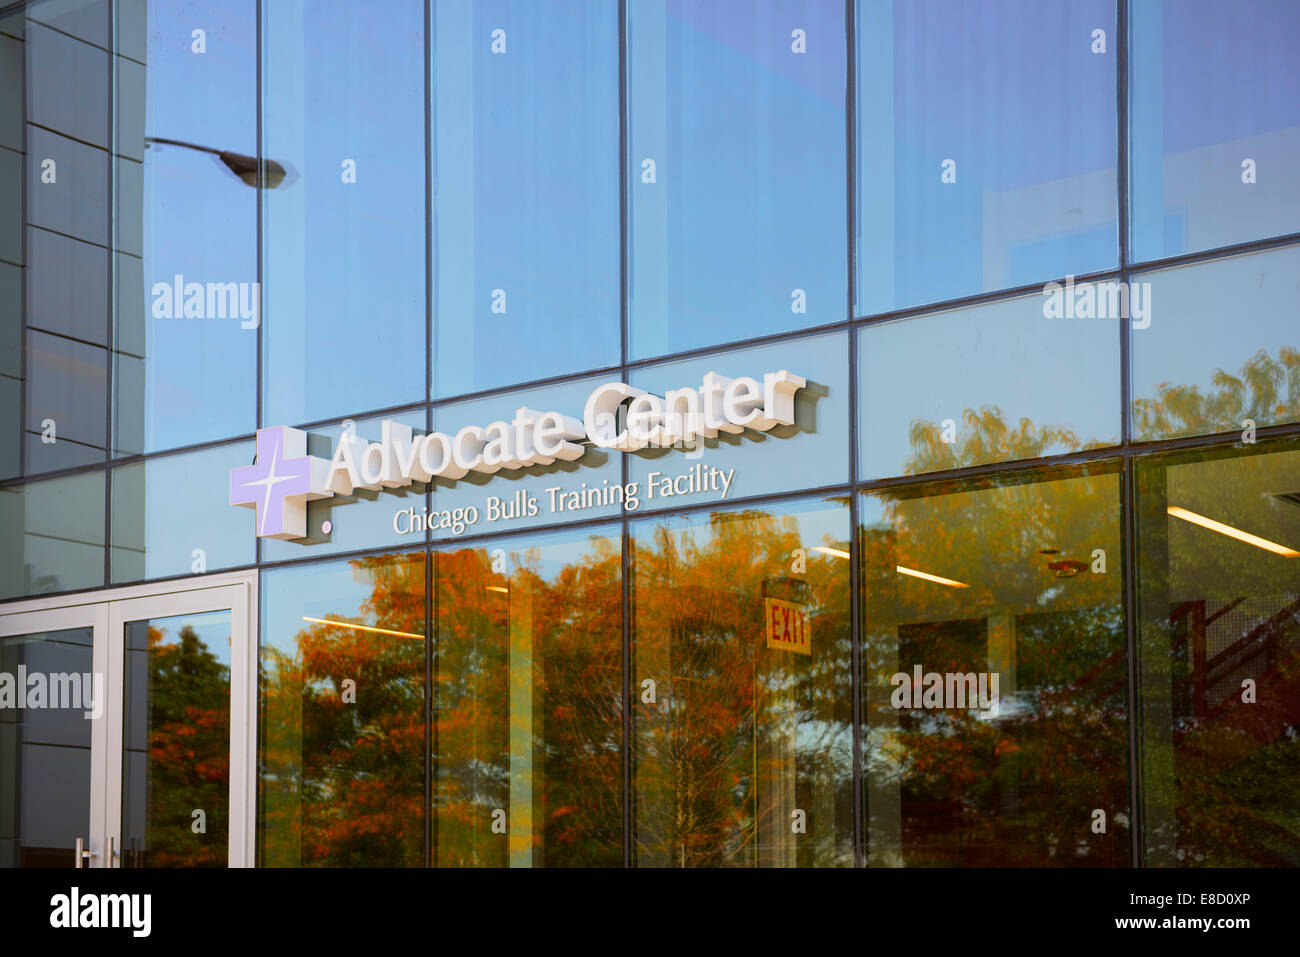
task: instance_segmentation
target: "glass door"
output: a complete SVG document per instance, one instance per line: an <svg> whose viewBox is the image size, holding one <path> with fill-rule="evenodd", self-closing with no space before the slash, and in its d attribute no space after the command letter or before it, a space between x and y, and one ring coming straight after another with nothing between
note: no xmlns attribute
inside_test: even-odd
<svg viewBox="0 0 1300 957"><path fill-rule="evenodd" d="M108 764L106 708L108 659L106 606L87 605L43 611L0 616L0 867L104 867L105 853L105 772Z"/></svg>
<svg viewBox="0 0 1300 957"><path fill-rule="evenodd" d="M109 644L111 659L120 665L119 719L110 718L106 825L110 842L119 850L114 867L223 867L240 864L244 837L244 779L240 773L245 747L240 723L231 721L247 704L246 682L234 680L237 674L248 674L239 653L247 648L247 594L242 585L115 601L110 605Z"/></svg>
<svg viewBox="0 0 1300 957"><path fill-rule="evenodd" d="M256 604L256 575L232 573L217 577L15 603L0 614L0 867L218 867L251 865L255 733L255 632L249 615Z"/></svg>

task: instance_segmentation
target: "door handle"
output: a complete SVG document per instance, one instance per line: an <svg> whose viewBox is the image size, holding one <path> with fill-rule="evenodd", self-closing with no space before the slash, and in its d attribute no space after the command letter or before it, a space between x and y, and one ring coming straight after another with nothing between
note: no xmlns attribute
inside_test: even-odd
<svg viewBox="0 0 1300 957"><path fill-rule="evenodd" d="M78 869L86 867L91 858L97 856L95 851L84 848L84 841L82 837L77 837L75 847L75 860L74 867Z"/></svg>

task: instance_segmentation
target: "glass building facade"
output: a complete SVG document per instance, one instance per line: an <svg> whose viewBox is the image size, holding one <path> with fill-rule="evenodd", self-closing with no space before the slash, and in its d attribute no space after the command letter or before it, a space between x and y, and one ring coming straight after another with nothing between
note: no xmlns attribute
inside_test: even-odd
<svg viewBox="0 0 1300 957"><path fill-rule="evenodd" d="M1300 865L1300 56L1300 7L1289 0L971 0L193 0L35 0L0 7L0 867L87 861L92 866L899 866L1184 867ZM34 704L26 675L86 674L99 720ZM272 514L271 487L291 460L306 469L291 509ZM313 472L351 449L357 474L325 493ZM597 441L592 409L646 442Z"/></svg>

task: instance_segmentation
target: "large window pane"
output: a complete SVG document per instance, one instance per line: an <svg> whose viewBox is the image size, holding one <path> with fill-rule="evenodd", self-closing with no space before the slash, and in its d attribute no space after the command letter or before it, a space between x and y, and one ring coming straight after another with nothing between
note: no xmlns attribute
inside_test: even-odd
<svg viewBox="0 0 1300 957"><path fill-rule="evenodd" d="M435 597L438 642L435 668L434 783L434 861L441 866L621 866L623 829L621 545L617 527L498 541L475 548L436 553Z"/></svg>
<svg viewBox="0 0 1300 957"><path fill-rule="evenodd" d="M253 563L256 525L253 510L226 508L231 469L247 465L254 453L252 441L175 455L156 457L112 470L111 504L112 514L111 575L113 583L204 572Z"/></svg>
<svg viewBox="0 0 1300 957"><path fill-rule="evenodd" d="M1296 292L1300 277L1300 245L1139 275L1152 313L1151 327L1132 331L1132 435L1137 440L1152 440L1185 435L1233 431L1300 420L1300 325L1296 317Z"/></svg>
<svg viewBox="0 0 1300 957"><path fill-rule="evenodd" d="M1116 56L1115 9L1112 0L1084 0L1063 4L1024 0L994 0L957 4L942 0L894 4L893 0L857 0L857 316L1112 268L1118 264L1116 161Z"/></svg>
<svg viewBox="0 0 1300 957"><path fill-rule="evenodd" d="M0 488L0 540L6 544L0 550L0 599L96 587L104 585L104 474L100 469L86 473Z"/></svg>
<svg viewBox="0 0 1300 957"><path fill-rule="evenodd" d="M109 113L102 90L108 71L109 59L104 36L94 40L81 39L53 29L32 18L26 29L27 63L32 92L28 104L28 121L39 126L60 131L68 136L106 150L109 145ZM92 3L86 7L107 11L108 3ZM32 13L39 17L45 4L33 4Z"/></svg>
<svg viewBox="0 0 1300 957"><path fill-rule="evenodd" d="M533 0L435 0L433 44L435 239L433 255L436 282L433 390L444 396L616 364L620 358L619 75L618 5L601 0L574 3Z"/></svg>
<svg viewBox="0 0 1300 957"><path fill-rule="evenodd" d="M849 512L842 499L784 504L766 509L657 519L634 524L635 570L633 701L636 800L633 839L635 862L641 866L847 866L853 859L851 656L849 613Z"/></svg>
<svg viewBox="0 0 1300 957"><path fill-rule="evenodd" d="M763 387L767 374L784 370L806 379L806 385L794 393L793 424L779 424L765 433L748 428L738 433L718 430L716 437L680 440L670 447L649 447L635 454L628 463L640 509L649 510L784 491L795 491L847 482L849 466L848 337L843 332L635 369L629 378L632 385L663 397L668 390L701 389L709 371L734 381L747 376ZM685 406L678 405L679 416L686 416Z"/></svg>
<svg viewBox="0 0 1300 957"><path fill-rule="evenodd" d="M109 159L106 151L52 131L28 123L27 130L28 144L27 167L27 223L88 242L106 245L109 239ZM95 97L103 99L103 90L95 90ZM81 96L89 96L91 91L81 90Z"/></svg>
<svg viewBox="0 0 1300 957"><path fill-rule="evenodd" d="M878 493L861 499L862 641L868 865L881 866L1128 866L1129 860L1128 754L1118 472L1109 467L1068 477L1015 477L982 484Z"/></svg>
<svg viewBox="0 0 1300 957"><path fill-rule="evenodd" d="M24 10L20 9L0 18L0 439L0 479L20 474L24 426L23 418L24 258L23 240L25 229L23 205L25 157L25 27Z"/></svg>
<svg viewBox="0 0 1300 957"><path fill-rule="evenodd" d="M200 0L191 4L155 3L118 5L116 26L117 198L114 260L116 297L114 448L118 454L136 454L251 433L256 426L257 329L262 313L256 261L256 188L236 173L251 168L257 151L255 7L253 0Z"/></svg>
<svg viewBox="0 0 1300 957"><path fill-rule="evenodd" d="M1045 317L1046 297L1035 295L943 313L872 325L858 331L859 478L867 480L1068 452L1118 442L1121 424L1119 319L1069 319Z"/></svg>
<svg viewBox="0 0 1300 957"><path fill-rule="evenodd" d="M28 473L85 465L103 460L107 419L105 407L107 388L107 353L103 347L28 327L27 336L27 371L25 445Z"/></svg>
<svg viewBox="0 0 1300 957"><path fill-rule="evenodd" d="M1294 733L1300 709L1300 443L1290 440L1249 449L1227 449L1139 459L1136 467L1138 536L1140 772L1145 865L1159 867L1300 866L1300 739Z"/></svg>
<svg viewBox="0 0 1300 957"><path fill-rule="evenodd" d="M262 425L321 420L353 411L386 408L419 401L426 393L425 164L425 105L424 6L417 0L392 0L380 6L361 0L281 0L263 6L263 150L270 172L263 198L265 305Z"/></svg>
<svg viewBox="0 0 1300 957"><path fill-rule="evenodd" d="M1300 184L1294 174L1300 155L1300 7L1291 0L1238 0L1230 5L1214 0L1139 0L1130 4L1130 179L1132 251L1134 260L1158 259L1300 230Z"/></svg>
<svg viewBox="0 0 1300 957"><path fill-rule="evenodd" d="M229 845L231 615L229 610L126 622L123 685L121 867L226 867Z"/></svg>
<svg viewBox="0 0 1300 957"><path fill-rule="evenodd" d="M0 322L5 327L0 348L5 354L0 372L0 414L4 417L0 478L70 468L104 460L108 377L109 111L104 92L111 71L105 28L108 2L37 2L7 18L0 30L0 60L4 81L0 102L0 169L7 185L0 189Z"/></svg>
<svg viewBox="0 0 1300 957"><path fill-rule="evenodd" d="M844 12L838 4L799 0L711 0L705 4L677 0L629 0L628 17L629 344L634 359L843 320L847 317L845 70Z"/></svg>
<svg viewBox="0 0 1300 957"><path fill-rule="evenodd" d="M92 628L80 628L39 634L18 635L0 638L0 673L15 677L23 667L30 674L40 673L53 683L55 675L73 675L72 684L59 683L60 695L70 695L76 707L27 708L7 705L0 709L0 868L25 867L73 867L76 839L86 836L90 818L92 783L91 751L95 687L93 676ZM27 696L29 689L18 684L17 696ZM98 707L102 716L102 691Z"/></svg>
<svg viewBox="0 0 1300 957"><path fill-rule="evenodd" d="M380 556L270 571L262 575L259 857L262 866L424 866L425 591L424 554Z"/></svg>

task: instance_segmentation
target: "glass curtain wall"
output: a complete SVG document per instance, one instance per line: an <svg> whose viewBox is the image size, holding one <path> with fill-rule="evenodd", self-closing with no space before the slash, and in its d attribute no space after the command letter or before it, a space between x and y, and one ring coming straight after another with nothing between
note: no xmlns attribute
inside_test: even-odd
<svg viewBox="0 0 1300 957"><path fill-rule="evenodd" d="M1292 296L1300 276L1296 6L1286 0L1085 2L822 0L490 0L145 2L32 0L0 15L0 539L0 601L247 567L261 570L260 861L293 866L804 866L1297 864L1294 674L1300 353ZM803 377L791 424L626 453L589 446L577 460L313 501L304 542L256 540L252 513L227 507L228 473L253 461L258 427L303 427L311 454L328 457L346 436L376 442L387 419L421 434L510 419L521 406L579 416L590 390L612 380L657 393L780 370ZM459 532L401 533L393 514L584 489L622 485L624 501ZM203 862L204 847L163 848L150 837L167 817L167 768L137 767L135 780L163 784L129 812L141 852ZM137 686L163 680L171 644L141 632L132 651ZM9 808L6 853L41 855L37 809ZM218 714L223 660L215 651L204 701ZM39 761L10 742L7 761Z"/></svg>

